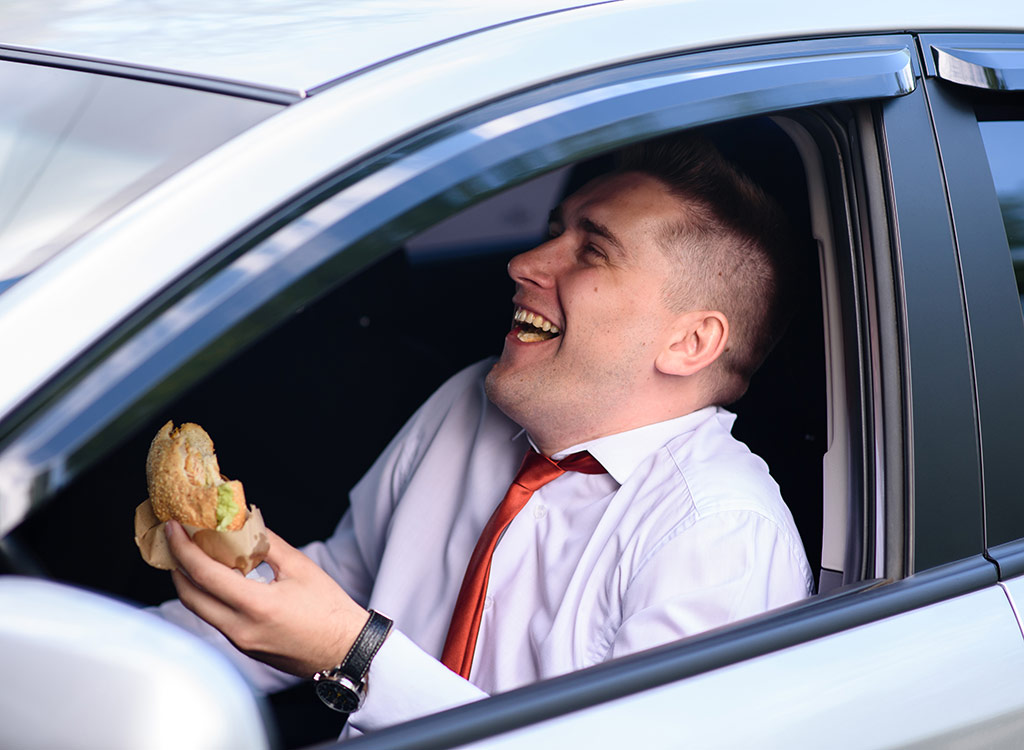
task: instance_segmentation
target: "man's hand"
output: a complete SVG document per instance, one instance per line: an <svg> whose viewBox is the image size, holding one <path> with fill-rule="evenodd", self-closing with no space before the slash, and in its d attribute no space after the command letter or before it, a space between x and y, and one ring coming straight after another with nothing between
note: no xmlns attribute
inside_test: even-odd
<svg viewBox="0 0 1024 750"><path fill-rule="evenodd" d="M320 670L335 666L342 661L370 616L368 612L353 601L338 584L305 555L269 530L270 549L266 559L275 572L276 580L269 584L246 579L239 572L213 560L195 545L177 522L168 520L165 529L170 548L181 567L171 573L182 604L223 633L235 646L248 655L289 673L308 678Z"/></svg>

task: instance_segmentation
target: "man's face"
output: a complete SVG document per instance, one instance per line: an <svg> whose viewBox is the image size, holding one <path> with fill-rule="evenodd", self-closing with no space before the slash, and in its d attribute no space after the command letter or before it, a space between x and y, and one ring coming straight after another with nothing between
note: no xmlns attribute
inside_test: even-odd
<svg viewBox="0 0 1024 750"><path fill-rule="evenodd" d="M685 207L657 179L638 173L625 173L595 180L566 200L552 215L549 241L512 259L508 270L516 285L513 328L506 337L503 353L487 377L487 392L493 402L527 430L547 453L561 450L577 443L658 420L647 418L654 381L665 376L657 372L654 362L660 348L666 345L675 316L665 303L664 283L680 268L669 260L663 247L668 227L681 221Z"/></svg>

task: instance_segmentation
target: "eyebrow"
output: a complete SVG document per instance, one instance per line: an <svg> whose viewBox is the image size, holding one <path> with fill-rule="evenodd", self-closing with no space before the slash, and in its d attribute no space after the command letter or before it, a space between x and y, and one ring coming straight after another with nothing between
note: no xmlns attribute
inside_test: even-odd
<svg viewBox="0 0 1024 750"><path fill-rule="evenodd" d="M599 236L605 239L612 244L622 253L629 254L621 241L604 225L588 217L584 216L579 223L580 226L585 232ZM554 223L563 224L563 216L561 206L557 206L549 212L549 223Z"/></svg>
<svg viewBox="0 0 1024 750"><path fill-rule="evenodd" d="M585 217L580 222L581 227L589 233L597 235L604 238L616 247L621 252L626 253L625 247L611 231L605 226L589 218Z"/></svg>

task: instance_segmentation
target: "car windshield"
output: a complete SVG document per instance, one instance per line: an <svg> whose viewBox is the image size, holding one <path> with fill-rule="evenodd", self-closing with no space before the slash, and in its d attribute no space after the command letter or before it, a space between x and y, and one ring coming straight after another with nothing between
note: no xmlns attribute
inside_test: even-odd
<svg viewBox="0 0 1024 750"><path fill-rule="evenodd" d="M184 88L77 71L13 62L0 63L0 94L5 105L0 109L0 294L105 219L188 163L278 110L277 105Z"/></svg>

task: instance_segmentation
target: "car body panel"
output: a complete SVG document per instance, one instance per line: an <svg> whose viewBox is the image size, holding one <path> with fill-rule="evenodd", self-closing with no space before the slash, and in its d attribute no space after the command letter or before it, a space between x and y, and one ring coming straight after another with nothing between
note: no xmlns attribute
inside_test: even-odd
<svg viewBox="0 0 1024 750"><path fill-rule="evenodd" d="M519 0L515 2L481 3L468 0L429 0L407 1L351 0L341 3L312 0L239 4L228 0L186 0L182 2L106 2L99 4L77 0L44 3L19 3L5 10L3 44L15 51L51 53L70 59L128 65L137 68L240 83L301 97L333 80L465 34L471 34L533 16L555 13L590 3L553 0Z"/></svg>
<svg viewBox="0 0 1024 750"><path fill-rule="evenodd" d="M1022 637L1024 637L1024 576L1018 575L1005 578L1001 585L1007 593L1008 599L1014 611L1018 624L1022 632Z"/></svg>
<svg viewBox="0 0 1024 750"><path fill-rule="evenodd" d="M1009 605L999 590L991 588L708 673L562 718L550 729L542 724L510 735L508 747L563 747L575 741L609 744L639 742L648 747L812 747L825 736L833 748L893 747L932 741L937 737L970 729L985 747L1016 747L1024 721L1024 645L1019 630L1006 615ZM507 746L499 739L489 739L478 747L499 748ZM663 718L672 716L676 731L668 731ZM738 710L744 715L739 727L730 723ZM850 724L851 714L871 718ZM996 661L1002 664L997 673L990 668Z"/></svg>
<svg viewBox="0 0 1024 750"><path fill-rule="evenodd" d="M600 47L603 60L614 63L628 59L628 48L642 47L645 54L658 55L676 50L768 40L927 29L992 30L1020 28L1019 5L1009 0L973 4L910 2L896 4L877 0L852 5L799 2L782 14L774 6L743 2L622 0L618 2L531 0L491 3L450 0L333 3L311 0L297 3L280 0L241 7L227 0L136 3L126 0L98 4L76 0L53 3L19 3L5 12L3 42L11 47L234 81L304 93L344 76L460 36L494 28L501 34L535 33L515 23L530 18L530 26L548 26L559 34L543 47L546 55L560 48ZM618 34L618 28L644 28L644 35ZM584 25L568 33L577 22Z"/></svg>
<svg viewBox="0 0 1024 750"><path fill-rule="evenodd" d="M684 680L629 694L529 725L522 716L518 728L461 746L453 730L443 738L429 733L426 721L417 734L386 731L360 739L352 747L371 749L409 745L415 735L418 747L557 748L583 743L606 748L638 741L652 748L701 747L821 747L858 748L934 746L939 738L963 733L976 738L978 746L1016 748L1024 720L1024 640L1002 589L990 587L697 675ZM452 714L447 723L457 726L461 717ZM470 707L455 710L469 714Z"/></svg>

